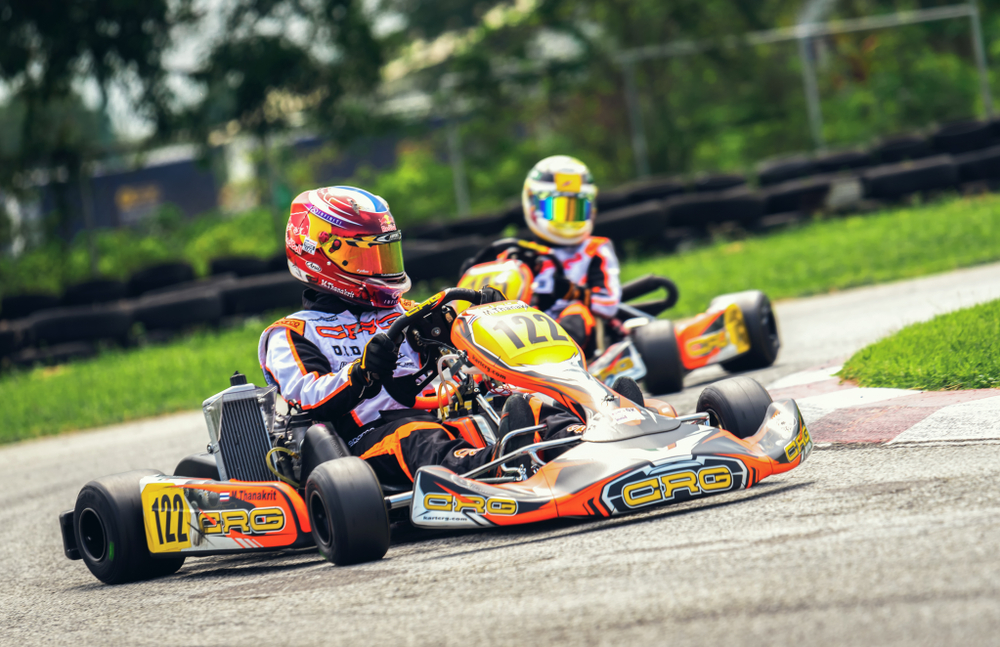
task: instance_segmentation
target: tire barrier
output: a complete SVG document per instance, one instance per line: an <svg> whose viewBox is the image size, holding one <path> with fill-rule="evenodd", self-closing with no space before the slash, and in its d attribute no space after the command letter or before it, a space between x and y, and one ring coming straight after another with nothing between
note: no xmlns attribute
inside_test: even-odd
<svg viewBox="0 0 1000 647"><path fill-rule="evenodd" d="M631 183L621 188L627 197L627 205L634 205L654 200L662 199L685 192L685 185L677 179L671 178L653 178ZM615 208L621 209L623 205Z"/></svg>
<svg viewBox="0 0 1000 647"><path fill-rule="evenodd" d="M746 176L735 174L714 174L695 178L692 189L696 192L713 192L726 190L744 186L746 185Z"/></svg>
<svg viewBox="0 0 1000 647"><path fill-rule="evenodd" d="M816 163L808 154L795 154L762 161L757 166L756 172L759 184L763 187L814 174L816 170Z"/></svg>
<svg viewBox="0 0 1000 647"><path fill-rule="evenodd" d="M468 236L447 241L404 241L403 246L404 263L407 273L413 282L435 279L458 279L463 262L491 242L489 238L478 236Z"/></svg>
<svg viewBox="0 0 1000 647"><path fill-rule="evenodd" d="M286 253L284 251L271 257L267 261L267 273L282 271L287 271L288 266Z"/></svg>
<svg viewBox="0 0 1000 647"><path fill-rule="evenodd" d="M10 329L0 330L0 358L6 357L14 353L18 345L18 336L17 331Z"/></svg>
<svg viewBox="0 0 1000 647"><path fill-rule="evenodd" d="M884 139L872 149L873 158L880 164L890 164L927 157L933 154L933 149L927 138L920 135L911 134L893 136Z"/></svg>
<svg viewBox="0 0 1000 647"><path fill-rule="evenodd" d="M59 307L60 299L50 294L34 293L26 293L18 295L7 296L0 300L0 319L15 320L24 318L36 312Z"/></svg>
<svg viewBox="0 0 1000 647"><path fill-rule="evenodd" d="M408 238L424 240L436 240L440 241L447 240L451 235L448 223L437 221L429 221L405 228L404 235Z"/></svg>
<svg viewBox="0 0 1000 647"><path fill-rule="evenodd" d="M269 264L268 260L251 257L225 257L210 260L210 275L233 274L240 277L253 276L267 273Z"/></svg>
<svg viewBox="0 0 1000 647"><path fill-rule="evenodd" d="M42 348L27 348L17 353L11 357L11 362L15 365L24 368L29 368L37 364L49 365L60 364L74 360L85 359L96 356L98 348L94 343L86 342L71 342Z"/></svg>
<svg viewBox="0 0 1000 647"><path fill-rule="evenodd" d="M596 200L598 214L620 208L628 205L630 200L628 189L621 187L617 188L603 191L599 190Z"/></svg>
<svg viewBox="0 0 1000 647"><path fill-rule="evenodd" d="M666 222L669 227L691 227L699 229L724 222L733 221L744 224L751 224L764 215L764 198L745 189L738 188L726 191L684 195L671 198L665 202Z"/></svg>
<svg viewBox="0 0 1000 647"><path fill-rule="evenodd" d="M763 191L764 201L764 215L792 212L810 213L823 207L830 190L835 174L820 175L788 181L769 187Z"/></svg>
<svg viewBox="0 0 1000 647"><path fill-rule="evenodd" d="M147 331L160 330L178 330L197 325L215 325L221 320L223 312L222 302L218 294L207 290L195 290L172 292L145 296L131 303L129 309L134 322L141 323Z"/></svg>
<svg viewBox="0 0 1000 647"><path fill-rule="evenodd" d="M646 235L650 232L660 232L666 224L667 217L664 202L659 200L651 200L640 204L624 207L601 214L595 221L594 230L594 235L610 238L618 247L623 241L635 239L643 242L655 244L655 237Z"/></svg>
<svg viewBox="0 0 1000 647"><path fill-rule="evenodd" d="M73 306L90 305L118 301L126 297L126 286L124 282L115 280L98 279L73 285L65 289L61 299L61 305L69 307Z"/></svg>
<svg viewBox="0 0 1000 647"><path fill-rule="evenodd" d="M155 289L194 280L195 276L193 269L190 264L179 262L160 264L146 268L135 273L128 279L127 290L129 296L138 296Z"/></svg>
<svg viewBox="0 0 1000 647"><path fill-rule="evenodd" d="M479 235L493 238L499 236L509 224L520 224L512 222L508 211L495 214L458 220L447 224L451 237L463 237L473 235Z"/></svg>
<svg viewBox="0 0 1000 647"><path fill-rule="evenodd" d="M870 153L866 151L854 150L847 150L845 151L835 152L819 155L815 158L816 171L823 174L855 170L871 166L873 161Z"/></svg>
<svg viewBox="0 0 1000 647"><path fill-rule="evenodd" d="M27 339L35 346L51 346L73 342L90 342L102 340L110 340L127 344L132 319L127 309L117 305L101 305L99 306L81 306L70 308L59 308L36 313L28 321Z"/></svg>
<svg viewBox="0 0 1000 647"><path fill-rule="evenodd" d="M958 169L950 155L940 155L914 161L880 166L865 171L862 177L866 197L887 200L895 200L903 196L921 191L952 188L958 184Z"/></svg>
<svg viewBox="0 0 1000 647"><path fill-rule="evenodd" d="M954 161L957 167L960 180L964 182L1000 179L1000 144L992 147L963 154L954 157Z"/></svg>
<svg viewBox="0 0 1000 647"><path fill-rule="evenodd" d="M302 308L302 295L305 285L294 278L286 270L257 276L244 278L234 282L220 285L218 291L223 314L228 315L256 315L272 310L288 308Z"/></svg>
<svg viewBox="0 0 1000 647"><path fill-rule="evenodd" d="M991 124L979 121L965 121L945 125L935 131L931 137L933 147L937 152L956 155L986 148L994 143Z"/></svg>

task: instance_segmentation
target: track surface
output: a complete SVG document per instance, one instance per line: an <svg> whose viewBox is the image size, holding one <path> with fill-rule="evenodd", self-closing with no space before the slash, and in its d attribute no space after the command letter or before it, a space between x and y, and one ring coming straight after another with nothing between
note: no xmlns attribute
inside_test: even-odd
<svg viewBox="0 0 1000 647"><path fill-rule="evenodd" d="M0 644L230 645L235 644L497 644L567 642L595 644L768 644L801 641L813 644L996 644L1000 617L1000 444L889 447L855 446L817 450L800 469L767 480L751 490L600 522L563 522L483 533L436 534L400 529L382 562L346 568L331 567L311 551L251 558L225 557L191 560L175 577L113 588L99 584L81 563L64 560L55 516L72 505L81 484L99 475L149 466L169 470L182 455L199 450L206 441L200 414L194 413L0 448ZM755 375L765 384L786 374L839 358L911 321L1000 296L1000 264L935 277L776 304L784 342L778 365ZM686 392L670 399L689 410L703 384L724 375L710 369L690 375Z"/></svg>

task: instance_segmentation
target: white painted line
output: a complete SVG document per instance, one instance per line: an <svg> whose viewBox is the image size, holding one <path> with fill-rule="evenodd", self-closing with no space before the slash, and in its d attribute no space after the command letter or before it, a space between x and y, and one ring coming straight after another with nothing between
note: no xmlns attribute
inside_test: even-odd
<svg viewBox="0 0 1000 647"><path fill-rule="evenodd" d="M786 376L769 385L767 390L772 390L804 385L822 381L829 379L842 369L842 365L815 370L804 371Z"/></svg>
<svg viewBox="0 0 1000 647"><path fill-rule="evenodd" d="M920 393L920 391L886 388L856 388L838 391L821 395L807 397L796 401L806 423L810 424L839 409L862 406L901 397L910 396Z"/></svg>
<svg viewBox="0 0 1000 647"><path fill-rule="evenodd" d="M945 406L903 432L887 444L908 443L964 442L1000 439L1000 396L987 398Z"/></svg>

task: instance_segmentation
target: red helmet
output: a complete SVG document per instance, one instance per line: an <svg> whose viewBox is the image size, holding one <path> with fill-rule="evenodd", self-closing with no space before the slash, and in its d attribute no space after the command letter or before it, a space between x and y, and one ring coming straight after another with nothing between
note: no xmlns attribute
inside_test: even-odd
<svg viewBox="0 0 1000 647"><path fill-rule="evenodd" d="M400 235L385 200L362 189L344 186L335 186L303 192L293 201L286 231L286 254L290 271L295 278L319 290L335 294L351 302L381 308L395 307L403 293L409 290L411 283L404 270Z"/></svg>

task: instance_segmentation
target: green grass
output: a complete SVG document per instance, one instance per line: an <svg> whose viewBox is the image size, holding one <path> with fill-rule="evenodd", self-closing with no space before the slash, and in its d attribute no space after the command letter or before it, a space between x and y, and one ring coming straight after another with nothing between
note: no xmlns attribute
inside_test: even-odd
<svg viewBox="0 0 1000 647"><path fill-rule="evenodd" d="M993 388L1000 387L1000 301L995 301L940 315L929 321L910 325L890 336L866 347L854 354L844 366L840 374L844 378L857 381L861 386L935 390Z"/></svg>
<svg viewBox="0 0 1000 647"><path fill-rule="evenodd" d="M172 343L131 350L108 351L95 358L52 367L9 373L0 380L0 399L3 411L0 442L9 442L76 429L92 427L198 408L205 398L228 387L228 376L237 369L258 385L263 383L257 358L257 342L266 323L262 320L248 320L242 327L223 331L198 333Z"/></svg>
<svg viewBox="0 0 1000 647"><path fill-rule="evenodd" d="M623 265L623 281L650 272L674 278L680 289L680 301L671 316L694 314L719 293L761 288L773 299L803 296L940 272L1000 259L1000 195L948 200L932 204L840 219L817 221L768 236L712 245L675 256L653 258Z"/></svg>
<svg viewBox="0 0 1000 647"><path fill-rule="evenodd" d="M927 274L1000 259L1000 196L950 199L938 203L840 219L819 220L764 237L719 242L673 256L644 259L622 265L624 280L652 272L672 277L680 285L681 299L671 316L682 316L702 310L715 295L752 288L764 290L774 299L818 293ZM204 398L227 386L226 377L236 368L262 383L255 354L258 336L267 321L257 319L236 330L200 334L166 345L127 351L108 351L99 357L54 368L15 372L0 376L0 399L3 411L0 443L196 408ZM998 375L984 370L974 375ZM939 389L958 382L944 382Z"/></svg>

